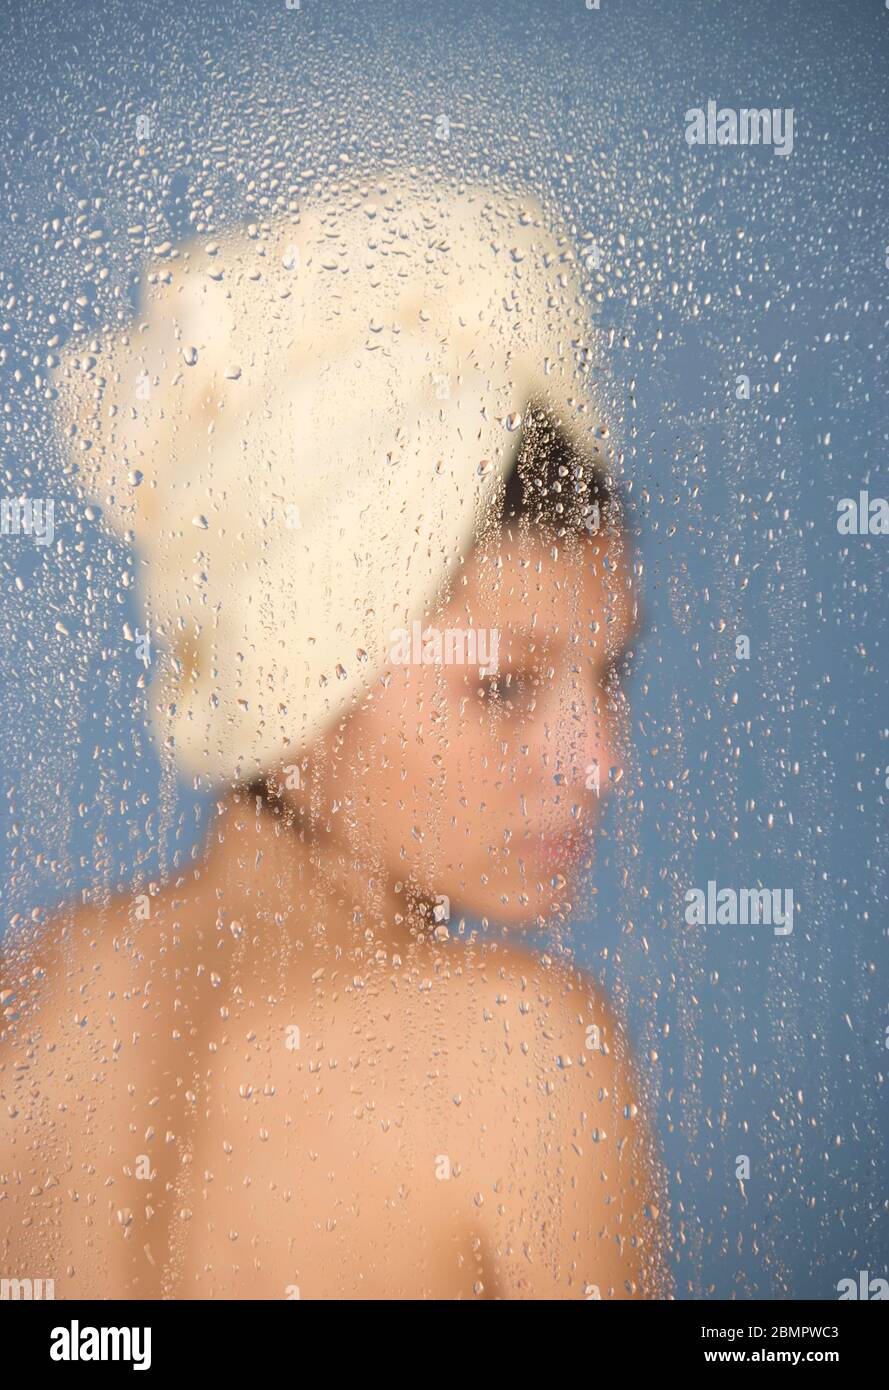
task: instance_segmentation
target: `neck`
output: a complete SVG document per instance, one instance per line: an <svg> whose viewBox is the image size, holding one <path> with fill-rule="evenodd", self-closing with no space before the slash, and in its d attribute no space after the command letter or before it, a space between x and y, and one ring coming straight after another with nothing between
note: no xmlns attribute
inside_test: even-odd
<svg viewBox="0 0 889 1390"><path fill-rule="evenodd" d="M265 799L242 790L226 798L210 828L200 872L201 894L227 921L284 926L290 935L341 950L372 946L404 948L428 939L432 931L430 906L394 880L382 861L377 863L364 837L348 836L335 824L327 828L305 829L306 818L286 807L270 807Z"/></svg>

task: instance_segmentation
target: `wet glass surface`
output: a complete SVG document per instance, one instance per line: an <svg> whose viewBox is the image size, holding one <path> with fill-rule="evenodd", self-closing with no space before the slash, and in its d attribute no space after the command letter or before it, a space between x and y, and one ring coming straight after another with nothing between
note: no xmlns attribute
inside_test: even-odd
<svg viewBox="0 0 889 1390"><path fill-rule="evenodd" d="M160 3L6 9L0 389L3 427L2 643L4 936L0 1274L56 1278L58 1293L189 1297L835 1297L842 1280L885 1274L886 823L889 776L885 658L887 161L888 12L869 4L720 6L467 4L426 11L395 3L182 6ZM573 501L563 535L499 523L498 486L518 457L529 478L548 461ZM423 623L478 640L471 659L425 658L411 628L423 599ZM775 112L768 140L740 143L748 110ZM615 500L594 516L600 478Z"/></svg>

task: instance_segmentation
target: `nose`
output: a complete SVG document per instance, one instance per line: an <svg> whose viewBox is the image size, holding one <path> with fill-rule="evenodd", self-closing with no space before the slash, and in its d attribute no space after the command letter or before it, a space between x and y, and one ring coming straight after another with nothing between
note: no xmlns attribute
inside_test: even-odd
<svg viewBox="0 0 889 1390"><path fill-rule="evenodd" d="M558 781L596 798L605 794L616 773L614 764L616 748L614 699L588 684L576 685L566 691L567 699L562 700L556 717Z"/></svg>

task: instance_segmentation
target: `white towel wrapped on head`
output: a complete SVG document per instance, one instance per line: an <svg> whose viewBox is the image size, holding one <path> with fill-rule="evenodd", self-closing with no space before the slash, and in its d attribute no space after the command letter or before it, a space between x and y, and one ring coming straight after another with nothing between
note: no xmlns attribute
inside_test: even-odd
<svg viewBox="0 0 889 1390"><path fill-rule="evenodd" d="M81 485L119 533L133 532L146 618L170 651L158 663L158 729L187 769L215 779L249 779L291 759L365 688L385 660L390 631L423 616L483 526L497 480L514 455L521 416L531 399L542 401L574 435L593 426L575 380L576 341L586 330L575 261L568 239L551 230L534 200L509 200L486 188L423 183L406 173L354 182L288 216L216 238L186 243L151 266L142 312L130 328L70 349L56 377L64 426L77 457Z"/></svg>

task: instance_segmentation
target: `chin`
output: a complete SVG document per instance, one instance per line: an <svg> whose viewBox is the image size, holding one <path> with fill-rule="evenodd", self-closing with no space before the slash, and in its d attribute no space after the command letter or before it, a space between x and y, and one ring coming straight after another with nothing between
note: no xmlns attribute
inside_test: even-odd
<svg viewBox="0 0 889 1390"><path fill-rule="evenodd" d="M515 931L531 931L553 918L553 903L572 896L579 875L571 868L562 870L537 865L520 879L510 874L507 881L493 882L490 875L488 885L477 884L474 891L467 892L462 884L454 893L453 898L457 917L465 915L475 920L484 919L493 925ZM561 881L558 886L550 883L556 873Z"/></svg>
<svg viewBox="0 0 889 1390"><path fill-rule="evenodd" d="M591 846L588 835L567 830L542 842L540 835L528 836L524 847L511 846L509 855L499 859L489 856L458 864L446 857L448 867L433 892L449 894L451 925L464 916L476 921L484 919L493 925L512 930L530 931L538 929L542 921L561 920L565 916L554 905L574 901L577 890L591 862Z"/></svg>

